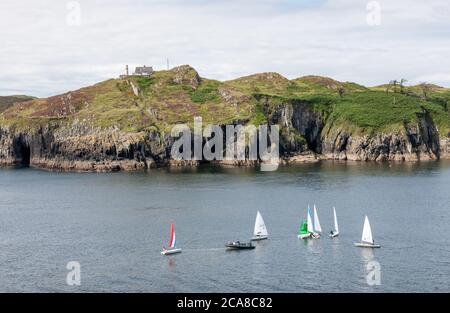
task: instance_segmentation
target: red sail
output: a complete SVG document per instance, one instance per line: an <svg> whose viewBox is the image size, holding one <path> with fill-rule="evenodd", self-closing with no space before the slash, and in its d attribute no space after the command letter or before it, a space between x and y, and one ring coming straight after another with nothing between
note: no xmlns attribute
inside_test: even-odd
<svg viewBox="0 0 450 313"><path fill-rule="evenodd" d="M173 248L174 246L175 233L174 232L174 224L172 223L170 227L170 236L169 247Z"/></svg>

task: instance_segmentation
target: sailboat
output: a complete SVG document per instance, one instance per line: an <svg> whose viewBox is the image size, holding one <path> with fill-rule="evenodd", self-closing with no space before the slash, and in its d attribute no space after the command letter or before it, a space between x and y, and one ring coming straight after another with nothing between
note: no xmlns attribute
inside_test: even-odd
<svg viewBox="0 0 450 313"><path fill-rule="evenodd" d="M339 235L339 231L337 217L336 210L334 206L333 208L334 220L334 230L331 231L329 235L330 238L333 238L338 236Z"/></svg>
<svg viewBox="0 0 450 313"><path fill-rule="evenodd" d="M319 219L317 211L316 205L314 205L314 222L312 238L316 239L320 238L320 234L322 231L322 230Z"/></svg>
<svg viewBox="0 0 450 313"><path fill-rule="evenodd" d="M309 206L308 204L307 215L307 220L302 222L302 223L299 230L298 238L301 239L306 239L308 238L314 233L312 219L311 215L311 211Z"/></svg>
<svg viewBox="0 0 450 313"><path fill-rule="evenodd" d="M310 237L311 233L309 232L308 231L307 226L307 222L305 219L300 226L299 231L298 238L301 239L305 239L309 237Z"/></svg>
<svg viewBox="0 0 450 313"><path fill-rule="evenodd" d="M374 244L373 235L372 237L372 232L369 220L367 216L365 216L364 226L363 229L362 238L360 243L353 244L357 247L376 248L381 248L381 246L379 245Z"/></svg>
<svg viewBox="0 0 450 313"><path fill-rule="evenodd" d="M263 240L268 238L268 233L263 219L262 216L258 210L257 213L255 222L253 237L252 236L251 241L256 241Z"/></svg>
<svg viewBox="0 0 450 313"><path fill-rule="evenodd" d="M170 236L169 247L168 249L164 248L163 249L161 252L162 255L169 255L179 253L183 252L182 251L180 248L176 248L176 238L174 229L174 225L173 222L170 226Z"/></svg>

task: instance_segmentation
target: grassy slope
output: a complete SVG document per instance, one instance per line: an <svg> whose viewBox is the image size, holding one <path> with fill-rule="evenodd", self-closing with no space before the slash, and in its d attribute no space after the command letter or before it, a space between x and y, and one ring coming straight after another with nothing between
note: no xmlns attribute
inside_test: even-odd
<svg viewBox="0 0 450 313"><path fill-rule="evenodd" d="M6 110L10 107L16 103L31 100L36 98L24 95L14 95L12 96L0 96L0 112L2 112Z"/></svg>
<svg viewBox="0 0 450 313"><path fill-rule="evenodd" d="M350 129L363 133L370 133L378 131L401 130L404 123L413 123L416 119L416 115L425 109L430 112L443 137L450 133L450 117L447 104L450 100L450 89L434 88L425 101L417 87L409 87L408 94L386 93L382 87L369 88L353 83L336 81L326 77L310 76L289 80L276 73L266 73L253 75L225 82L216 81L203 78L196 87L189 82L196 77L195 69L187 68L185 75L187 81L175 82L177 71L157 71L151 78L131 77L128 81L120 79L111 79L98 84L62 95L45 99L39 99L11 106L0 115L0 123L22 128L28 128L50 122L54 123L69 122L76 120L103 128L114 126L128 132L137 132L154 128L167 132L173 124L182 122L191 124L194 116L202 115L204 123L223 124L238 120L257 124L266 122L263 105L255 99L261 96L270 97L272 106L277 106L288 101L299 100L309 102L313 109L327 117L327 124ZM129 82L133 83L140 90L139 95L135 96ZM345 91L343 95L339 95L339 88Z"/></svg>

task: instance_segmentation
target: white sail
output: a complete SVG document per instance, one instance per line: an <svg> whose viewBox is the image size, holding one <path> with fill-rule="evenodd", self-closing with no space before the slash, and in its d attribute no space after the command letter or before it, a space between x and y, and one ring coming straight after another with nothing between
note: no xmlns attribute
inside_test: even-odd
<svg viewBox="0 0 450 313"><path fill-rule="evenodd" d="M312 219L311 215L311 211L309 206L308 204L307 217L307 228L308 232L312 233L314 232Z"/></svg>
<svg viewBox="0 0 450 313"><path fill-rule="evenodd" d="M366 215L364 223L362 238L361 241L364 243L368 243L373 244L373 241L372 232L368 217Z"/></svg>
<svg viewBox="0 0 450 313"><path fill-rule="evenodd" d="M320 224L318 215L317 210L315 204L314 207L314 231L319 233L322 232L322 229Z"/></svg>
<svg viewBox="0 0 450 313"><path fill-rule="evenodd" d="M334 218L334 224L335 232L338 233L339 233L338 223L337 218L336 210L334 206L333 208Z"/></svg>
<svg viewBox="0 0 450 313"><path fill-rule="evenodd" d="M256 217L254 228L254 236L268 236L268 233L263 219L262 216L258 210Z"/></svg>

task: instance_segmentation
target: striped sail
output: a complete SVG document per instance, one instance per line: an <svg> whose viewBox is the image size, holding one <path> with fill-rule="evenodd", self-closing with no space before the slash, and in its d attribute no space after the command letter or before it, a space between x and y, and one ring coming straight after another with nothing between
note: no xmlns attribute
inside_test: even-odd
<svg viewBox="0 0 450 313"><path fill-rule="evenodd" d="M174 228L174 224L172 223L170 227L170 235L169 248L175 248L176 246L176 238Z"/></svg>

